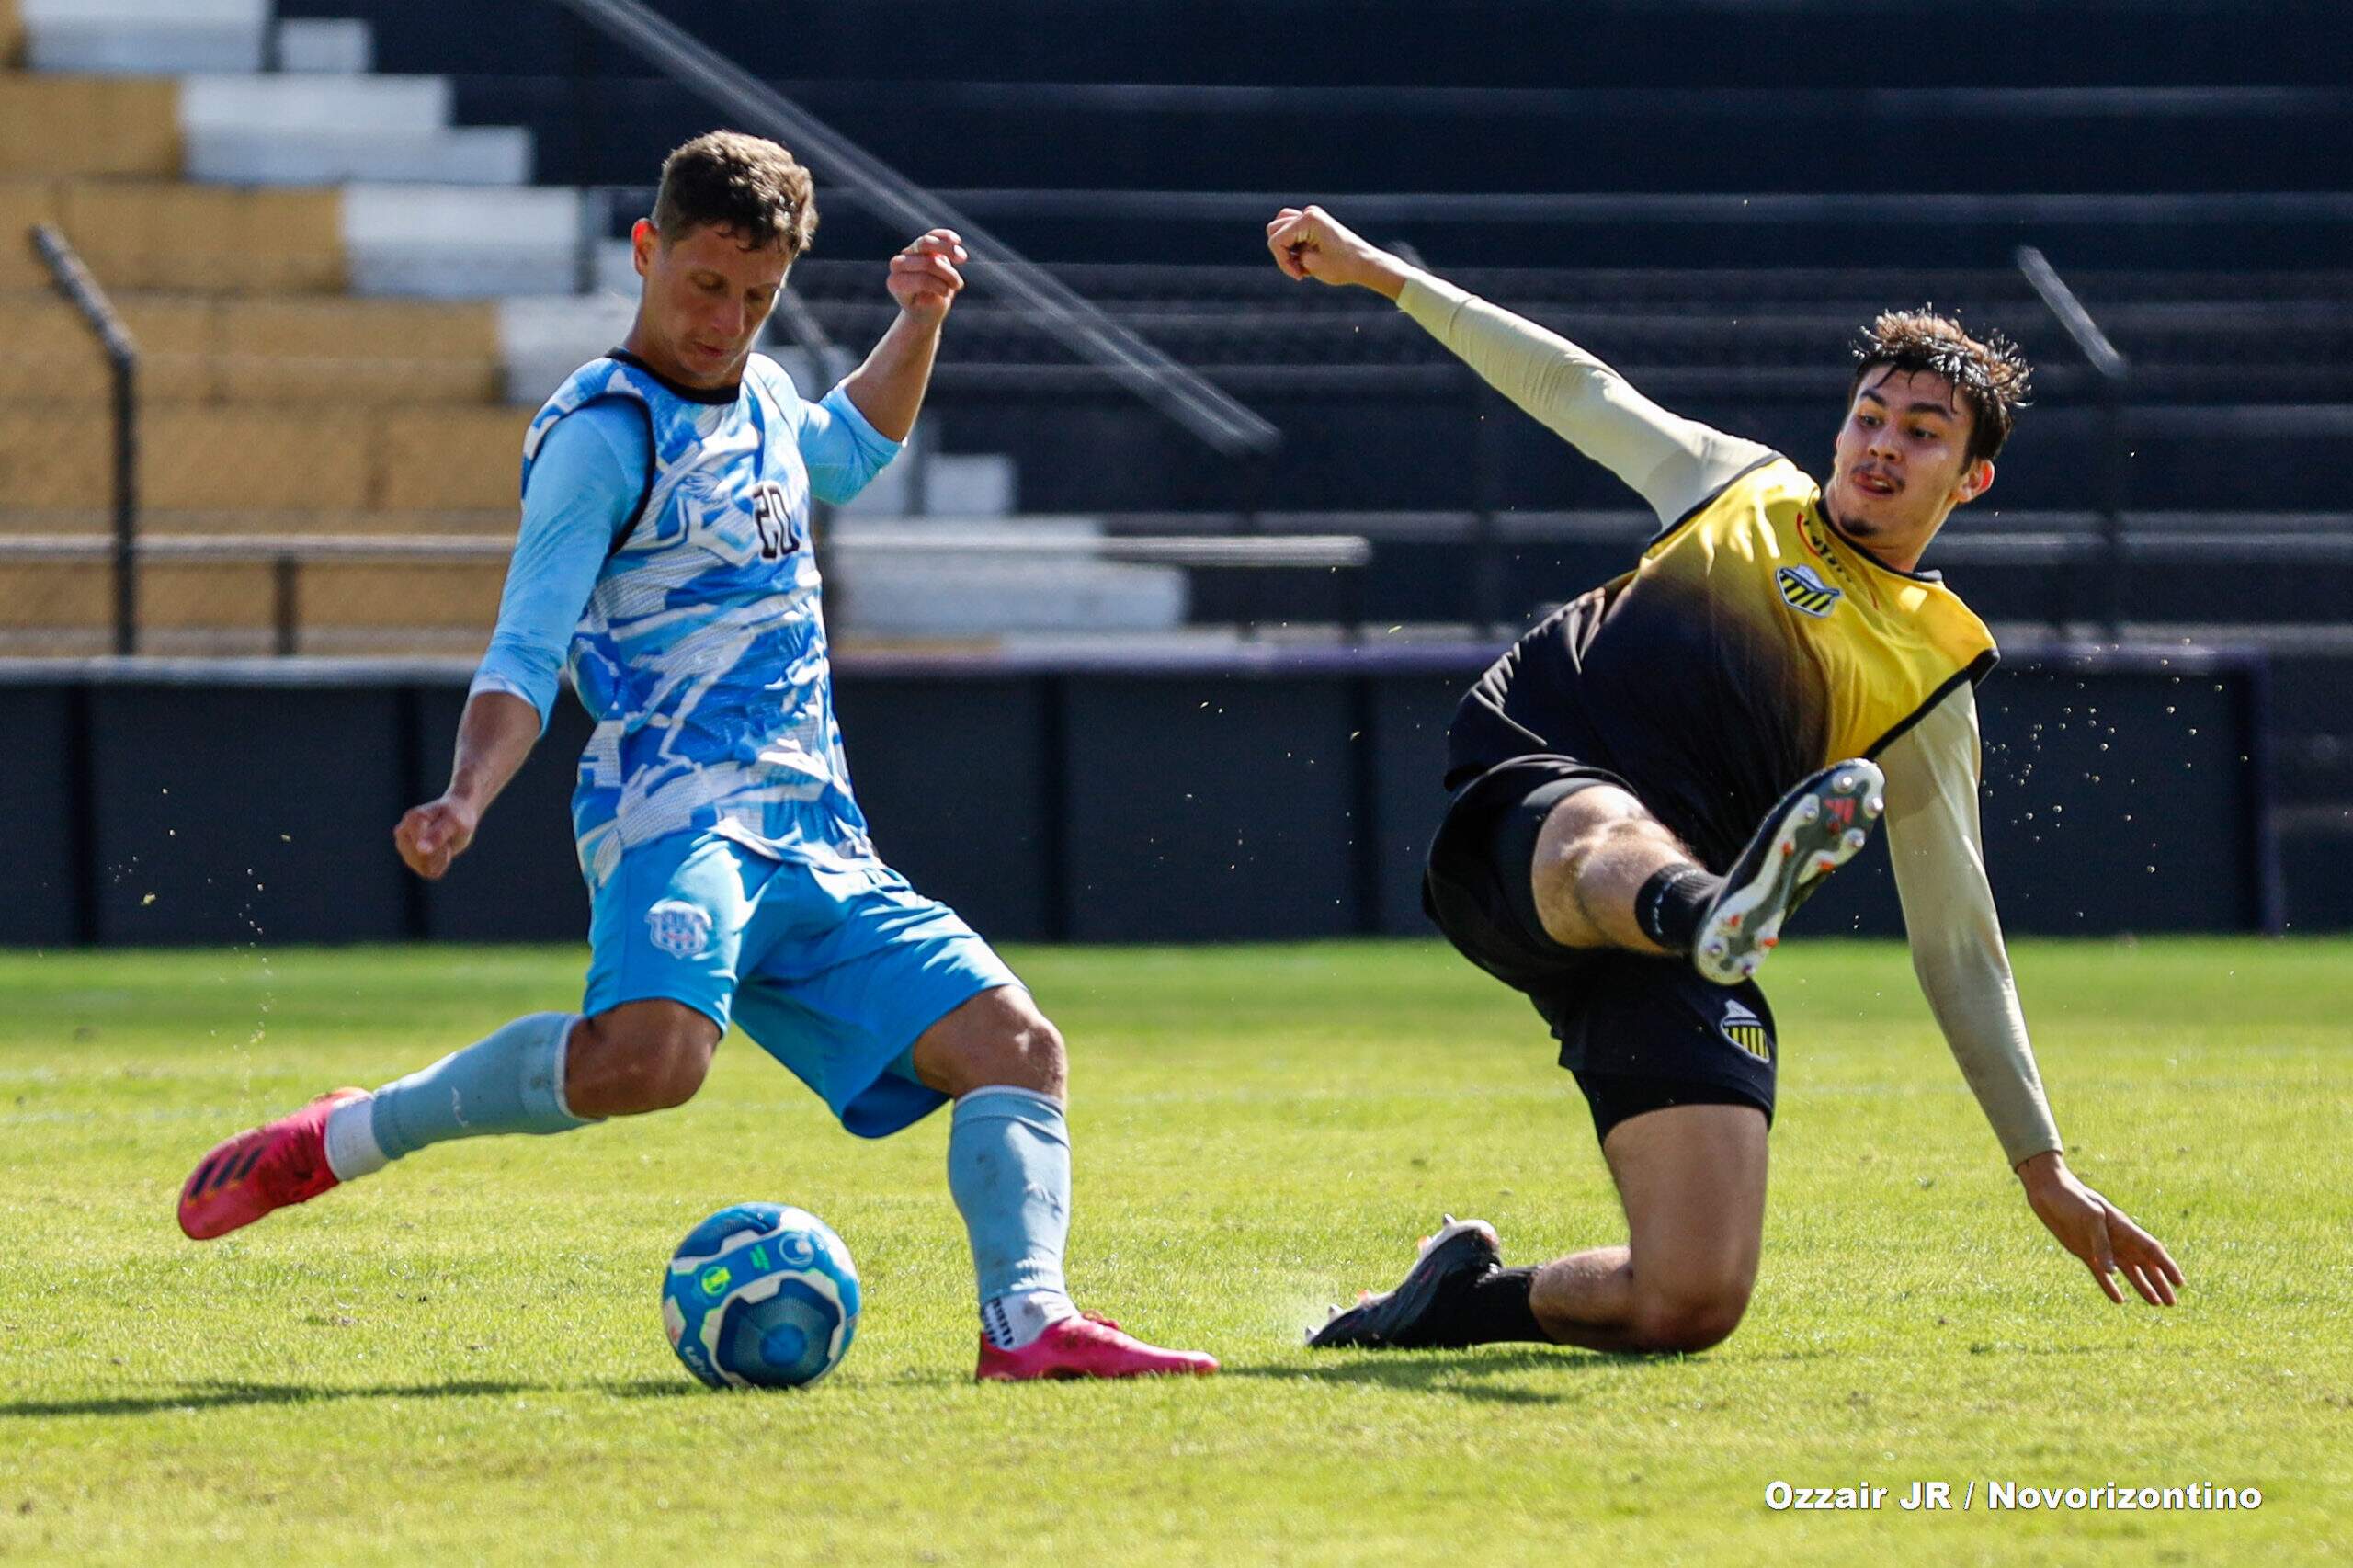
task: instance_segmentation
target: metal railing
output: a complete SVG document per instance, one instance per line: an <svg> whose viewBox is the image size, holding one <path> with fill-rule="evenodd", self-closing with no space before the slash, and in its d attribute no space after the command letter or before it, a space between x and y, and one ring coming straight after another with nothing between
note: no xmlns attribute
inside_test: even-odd
<svg viewBox="0 0 2353 1568"><path fill-rule="evenodd" d="M921 560L949 554L1040 562L1100 562L1204 570L1304 570L1345 574L1336 621L1352 634L1363 622L1357 580L1373 558L1372 544L1359 534L1296 531L1257 536L1215 531L1126 536L1040 532L1015 523L951 524L867 522L833 544L863 559ZM513 553L507 536L462 534L350 535L304 533L234 535L144 533L131 542L131 565L267 566L270 574L267 652L282 658L312 650L317 631L336 630L311 624L304 605L303 574L312 566L394 562L440 565L502 566ZM124 555L115 542L97 534L0 534L0 565L75 565ZM242 651L258 651L242 636L234 641Z"/></svg>
<svg viewBox="0 0 2353 1568"><path fill-rule="evenodd" d="M2109 641L2121 641L2125 619L2127 547L2124 517L2129 454L2123 411L2131 367L2038 247L2021 245L2015 255L2021 272L2085 357L2098 378L2102 429L2099 504L2107 556L2104 574L2103 623Z"/></svg>
<svg viewBox="0 0 2353 1568"><path fill-rule="evenodd" d="M973 265L972 277L1007 292L1054 330L1082 358L1108 368L1119 382L1223 454L1236 457L1271 452L1280 440L1276 426L1108 316L946 200L911 181L816 117L636 0L551 0L648 59L677 81L737 118L745 129L784 139L838 187L842 198L912 233L943 225L956 229L981 259Z"/></svg>
<svg viewBox="0 0 2353 1568"><path fill-rule="evenodd" d="M63 234L49 224L34 224L27 235L61 292L97 337L109 362L112 381L113 459L112 462L114 631L115 653L127 656L136 651L138 627L136 566L138 528L137 346L107 296Z"/></svg>

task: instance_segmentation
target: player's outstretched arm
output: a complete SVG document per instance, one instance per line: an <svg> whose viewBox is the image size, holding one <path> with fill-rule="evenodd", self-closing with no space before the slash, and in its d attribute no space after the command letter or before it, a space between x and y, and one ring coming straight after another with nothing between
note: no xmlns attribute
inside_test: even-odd
<svg viewBox="0 0 2353 1568"><path fill-rule="evenodd" d="M1772 456L1770 449L1665 411L1643 396L1609 366L1564 338L1374 247L1318 207L1285 208L1267 225L1267 242L1279 267L1292 279L1365 287L1390 299L1506 397L1643 495L1664 525L1681 519L1753 465Z"/></svg>
<svg viewBox="0 0 2353 1568"><path fill-rule="evenodd" d="M881 435L893 442L905 440L912 431L926 392L943 324L964 281L959 267L970 258L959 236L951 230L935 229L917 238L892 259L887 288L901 312L860 367L843 381L842 389L861 415Z"/></svg>
<svg viewBox="0 0 2353 1568"><path fill-rule="evenodd" d="M1959 1066L2003 1146L2035 1214L2057 1239L2087 1266L2111 1300L2124 1301L2114 1276L2120 1271L2144 1301L2169 1305L2184 1275L2162 1244L2068 1170L2037 1071L1984 862L1978 806L1979 733L1973 698L1965 686L1950 693L1880 756L1887 778L1889 846L1917 977Z"/></svg>
<svg viewBox="0 0 2353 1568"><path fill-rule="evenodd" d="M2101 1194L2085 1185L2067 1166L2060 1153L2052 1150L2022 1163L2018 1172L2035 1213L2061 1244L2086 1264L2105 1293L2117 1303L2126 1299L2115 1278L2120 1273L2144 1301L2153 1305L2174 1305L2175 1288L2184 1283L2184 1275L2163 1244Z"/></svg>
<svg viewBox="0 0 2353 1568"><path fill-rule="evenodd" d="M450 784L442 796L406 812L393 831L396 847L410 869L427 880L438 880L471 844L484 812L523 765L542 730L539 710L529 700L502 690L483 689L472 695L461 717Z"/></svg>

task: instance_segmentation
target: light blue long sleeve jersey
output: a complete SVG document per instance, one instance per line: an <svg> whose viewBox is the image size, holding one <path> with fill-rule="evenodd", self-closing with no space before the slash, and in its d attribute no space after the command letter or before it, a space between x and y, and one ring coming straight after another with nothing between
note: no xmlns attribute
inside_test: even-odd
<svg viewBox="0 0 2353 1568"><path fill-rule="evenodd" d="M810 547L810 496L839 504L855 496L901 449L873 428L839 387L812 404L774 360L755 354L733 393L706 393L672 384L618 349L574 372L536 415L525 438L522 522L492 642L472 686L528 699L547 724L564 667L597 727L582 756L573 805L578 857L593 891L609 877L626 849L675 833L715 829L764 856L835 865L871 861L874 853L852 789L833 707L819 574Z"/></svg>

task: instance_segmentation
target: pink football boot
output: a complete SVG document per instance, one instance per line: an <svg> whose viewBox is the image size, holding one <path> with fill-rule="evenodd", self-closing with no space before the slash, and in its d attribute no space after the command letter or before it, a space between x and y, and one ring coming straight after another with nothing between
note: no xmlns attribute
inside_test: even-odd
<svg viewBox="0 0 2353 1568"><path fill-rule="evenodd" d="M1165 1350L1144 1343L1122 1332L1115 1322L1094 1312L1054 1324L1028 1346L1013 1351L998 1350L983 1338L975 1376L979 1381L1010 1381L1046 1379L1109 1378L1177 1374L1207 1375L1219 1370L1215 1358L1200 1352Z"/></svg>
<svg viewBox="0 0 2353 1568"><path fill-rule="evenodd" d="M201 1162L184 1186L178 1202L178 1221L190 1239L213 1239L251 1223L280 1207L306 1201L339 1184L324 1155L324 1129L328 1115L336 1106L367 1096L360 1088L343 1088L324 1095L292 1114L238 1135L220 1144Z"/></svg>

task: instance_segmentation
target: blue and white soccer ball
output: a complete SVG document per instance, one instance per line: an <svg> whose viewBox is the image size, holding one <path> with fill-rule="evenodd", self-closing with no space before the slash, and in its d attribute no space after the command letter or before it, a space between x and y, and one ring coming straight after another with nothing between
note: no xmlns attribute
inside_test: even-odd
<svg viewBox="0 0 2353 1568"><path fill-rule="evenodd" d="M799 1208L754 1201L723 1209L699 1224L676 1249L663 1285L663 1313L671 1345L689 1370L711 1387L799 1387L819 1381L844 1358L854 1336L860 1308L860 1285L847 1245L825 1223Z"/></svg>

